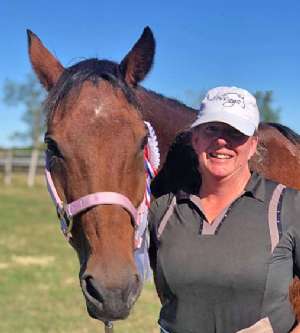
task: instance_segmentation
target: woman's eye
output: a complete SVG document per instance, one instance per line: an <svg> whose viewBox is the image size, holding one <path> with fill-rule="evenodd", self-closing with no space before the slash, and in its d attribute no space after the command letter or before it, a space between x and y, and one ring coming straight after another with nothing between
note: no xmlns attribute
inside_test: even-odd
<svg viewBox="0 0 300 333"><path fill-rule="evenodd" d="M207 134L214 134L219 132L220 130L218 126L210 125L212 126L207 126L205 129L205 130Z"/></svg>
<svg viewBox="0 0 300 333"><path fill-rule="evenodd" d="M229 132L227 133L229 137L236 139L240 139L244 137L244 135L240 132L236 130L229 130L231 131L227 131Z"/></svg>

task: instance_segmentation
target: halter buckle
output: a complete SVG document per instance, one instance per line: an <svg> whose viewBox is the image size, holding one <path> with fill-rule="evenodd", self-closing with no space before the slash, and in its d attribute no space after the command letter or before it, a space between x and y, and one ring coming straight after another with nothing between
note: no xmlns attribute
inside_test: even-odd
<svg viewBox="0 0 300 333"><path fill-rule="evenodd" d="M60 221L61 227L61 229L66 239L69 241L72 236L71 231L73 227L73 217L68 213L67 206L65 203L61 203L63 204L60 206L57 205L57 214Z"/></svg>

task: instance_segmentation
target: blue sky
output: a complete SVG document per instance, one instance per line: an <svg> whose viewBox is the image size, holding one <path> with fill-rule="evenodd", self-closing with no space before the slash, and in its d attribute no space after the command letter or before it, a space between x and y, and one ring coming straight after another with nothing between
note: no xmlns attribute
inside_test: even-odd
<svg viewBox="0 0 300 333"><path fill-rule="evenodd" d="M219 85L233 85L248 89L253 92L257 90L274 90L274 106L282 109L281 122L299 132L300 126L299 116L300 112L298 97L300 93L300 6L299 0L283 1L216 1L142 1L116 0L112 1L90 0L83 1L33 0L20 1L14 0L3 0L0 5L1 57L0 66L0 83L1 89L6 78L21 82L31 70L27 53L27 39L25 29L29 28L38 35L46 46L57 56L64 66L68 66L83 58L96 57L121 61L143 31L144 26L149 25L154 33L157 44L155 62L151 72L143 83L144 86L170 97L174 97L186 103L190 104L197 93ZM13 144L8 138L13 131L25 129L21 120L22 108L8 107L2 103L2 88L0 94L0 146L9 146Z"/></svg>

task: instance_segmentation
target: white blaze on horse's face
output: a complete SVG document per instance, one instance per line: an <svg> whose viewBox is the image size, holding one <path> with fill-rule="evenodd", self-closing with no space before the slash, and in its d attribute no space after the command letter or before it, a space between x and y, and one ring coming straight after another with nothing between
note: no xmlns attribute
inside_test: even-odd
<svg viewBox="0 0 300 333"><path fill-rule="evenodd" d="M99 105L95 108L95 113L96 117L100 114L101 114L102 109L103 109L101 104Z"/></svg>

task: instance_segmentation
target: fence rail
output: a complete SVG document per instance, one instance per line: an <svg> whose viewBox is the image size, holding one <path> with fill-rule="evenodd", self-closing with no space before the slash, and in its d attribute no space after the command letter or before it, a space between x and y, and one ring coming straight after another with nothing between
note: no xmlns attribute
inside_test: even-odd
<svg viewBox="0 0 300 333"><path fill-rule="evenodd" d="M23 172L28 174L27 181L29 186L34 186L35 175L43 171L45 164L45 157L43 151L35 150L29 151L7 150L0 150L0 172L2 172L4 176L3 178L5 185L10 185L12 182L13 174L16 172Z"/></svg>

